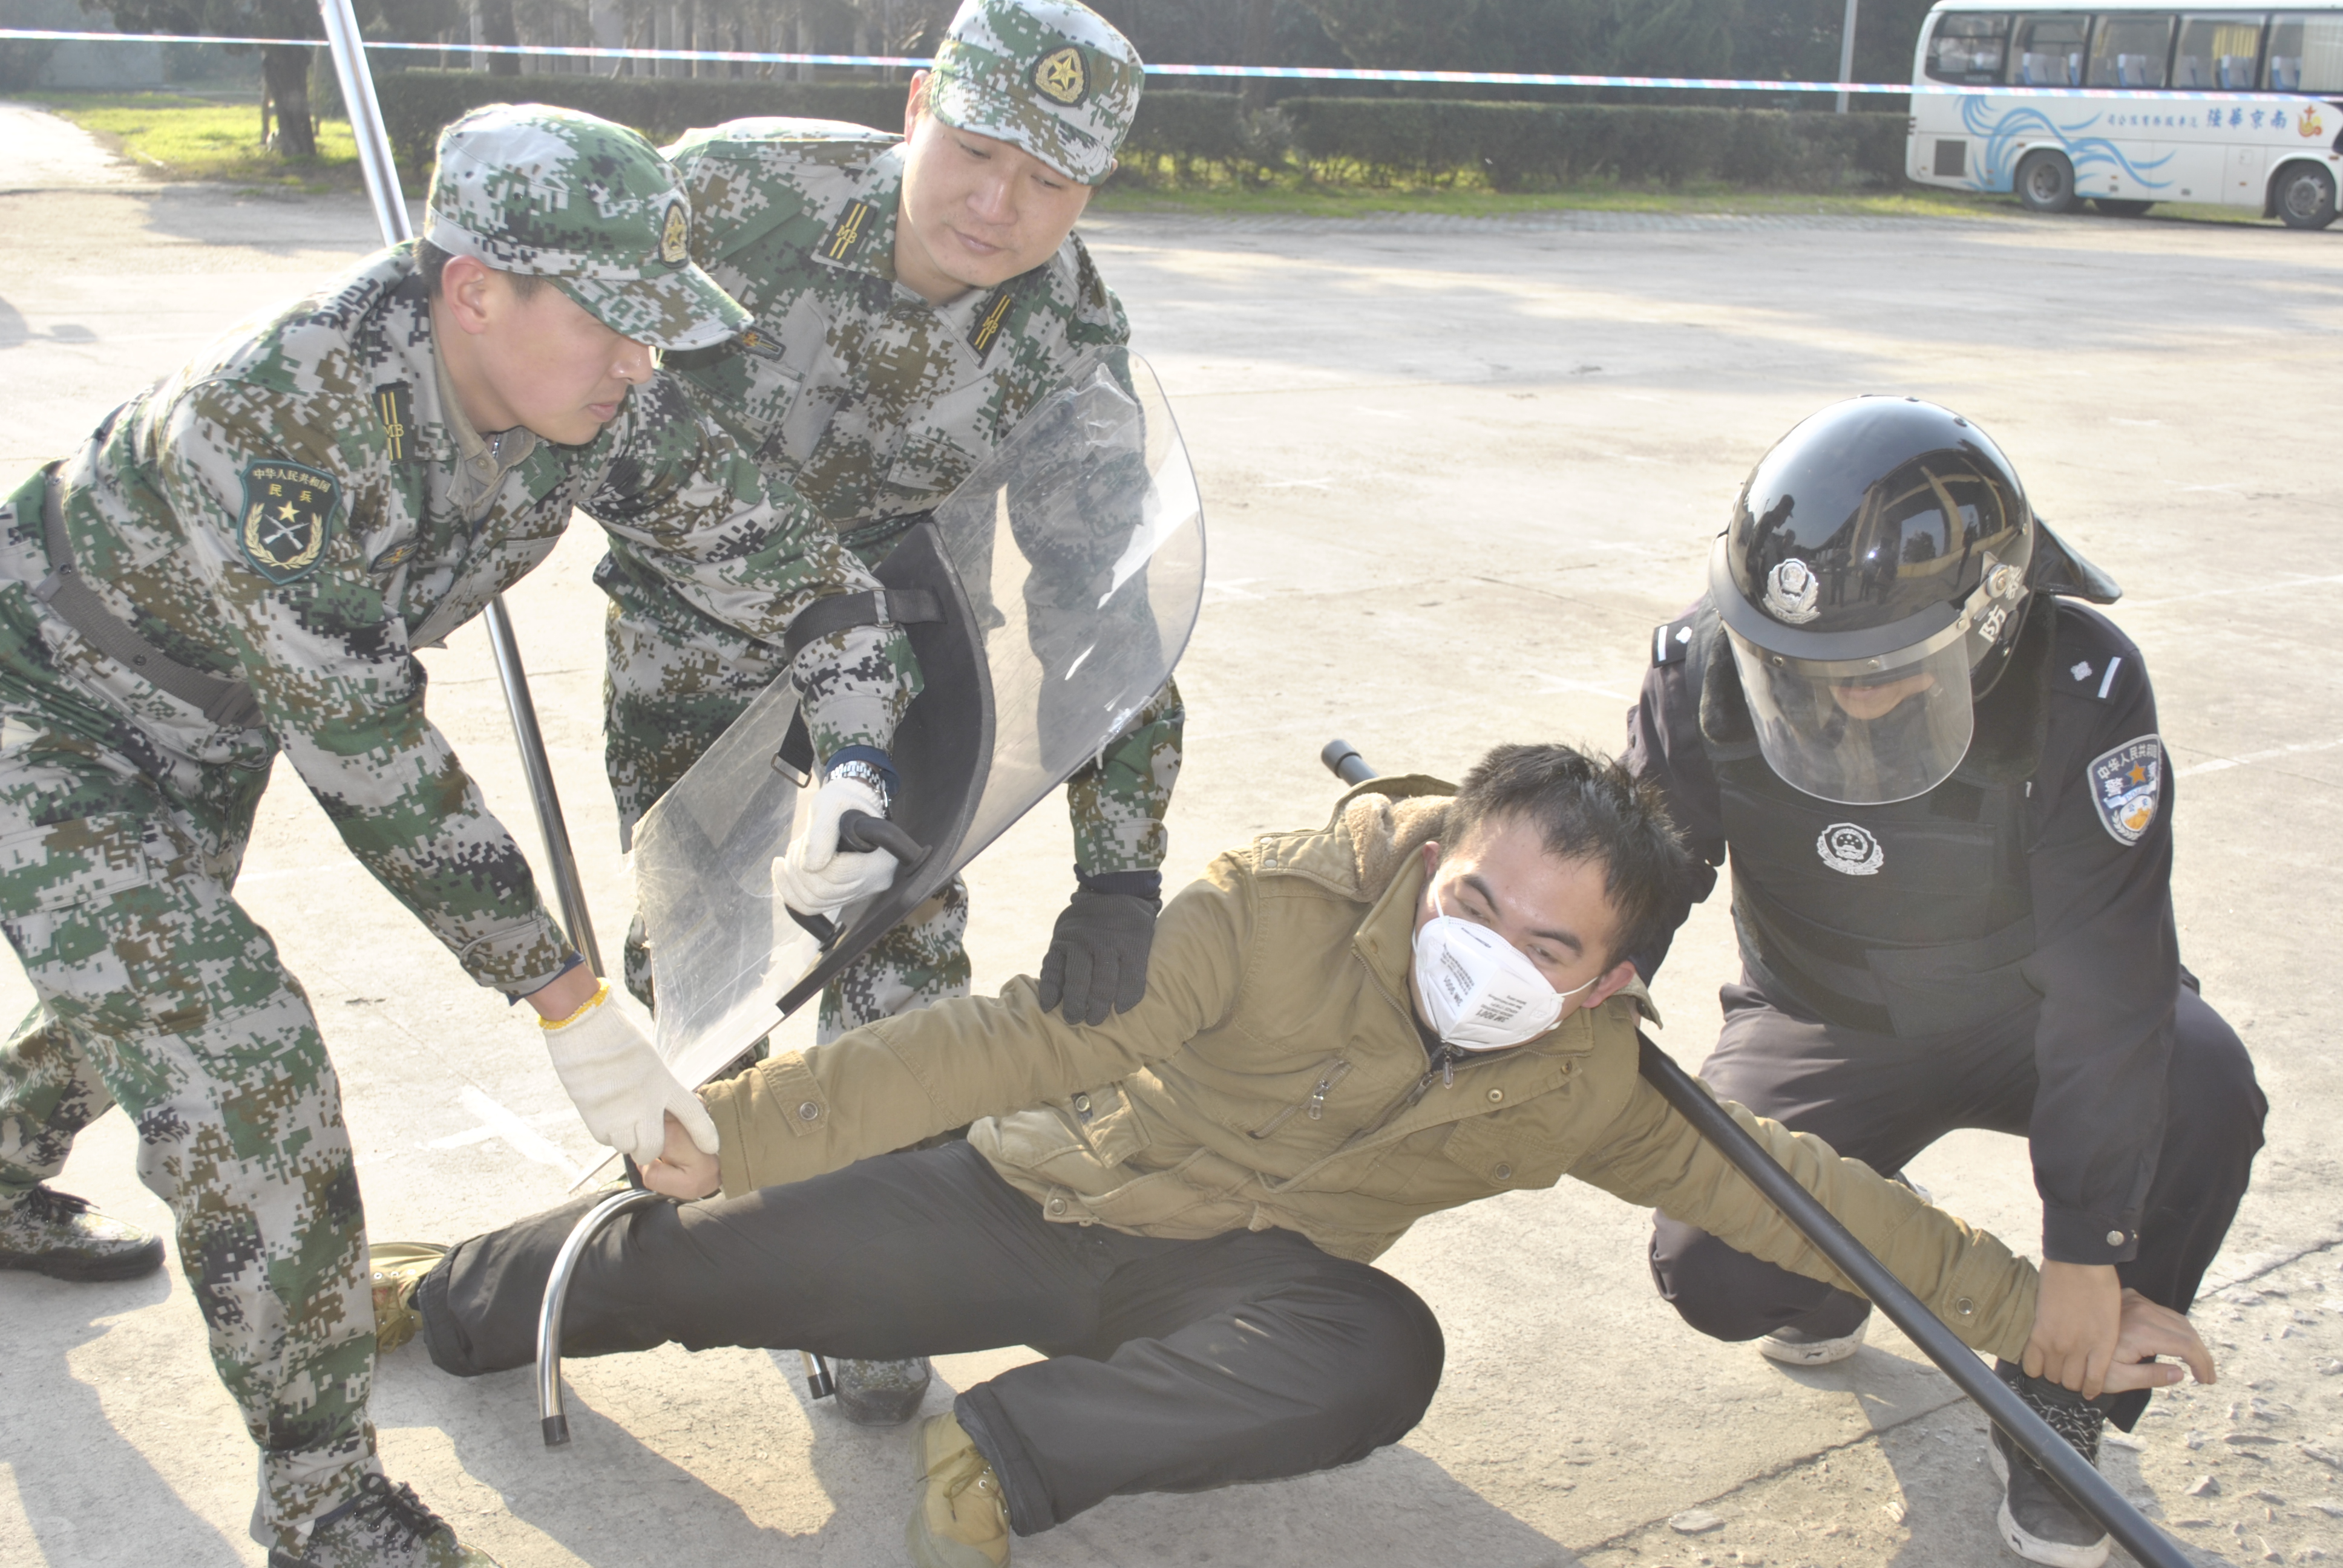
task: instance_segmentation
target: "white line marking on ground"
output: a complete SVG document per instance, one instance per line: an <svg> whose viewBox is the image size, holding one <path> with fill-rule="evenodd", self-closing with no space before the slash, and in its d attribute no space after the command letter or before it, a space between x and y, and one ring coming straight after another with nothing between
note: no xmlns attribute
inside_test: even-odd
<svg viewBox="0 0 2343 1568"><path fill-rule="evenodd" d="M2183 777L2226 769L2294 755L2343 748L2343 738L2316 742L2299 743L2241 755L2234 758L2217 759L2177 769L2174 776Z"/></svg>
<svg viewBox="0 0 2343 1568"><path fill-rule="evenodd" d="M560 1148L528 1126L523 1119L476 1087L465 1085L458 1091L460 1103L484 1123L479 1132L500 1140L527 1160L552 1167L573 1180L581 1176L580 1168Z"/></svg>

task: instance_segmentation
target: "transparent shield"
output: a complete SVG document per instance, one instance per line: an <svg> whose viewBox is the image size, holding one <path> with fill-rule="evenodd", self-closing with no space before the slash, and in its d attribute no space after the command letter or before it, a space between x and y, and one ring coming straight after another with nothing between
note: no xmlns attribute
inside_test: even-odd
<svg viewBox="0 0 2343 1568"><path fill-rule="evenodd" d="M1143 361L1119 354L1089 364L1029 413L998 452L939 506L899 551L952 578L948 616L966 624L918 630L930 693L989 709L947 728L961 739L926 749L920 778L910 776L906 735L938 733L937 716L915 707L898 736L905 797L924 794L919 822L928 855L900 871L894 888L846 916L840 937L824 950L774 898L769 868L798 830L801 792L777 755L795 717L795 692L785 679L765 692L637 826L636 890L653 952L659 1050L685 1083L700 1083L751 1045L1085 763L1110 748L1167 680L1195 624L1205 574L1203 523L1192 470L1161 388ZM971 661L967 670L933 668L951 657Z"/></svg>

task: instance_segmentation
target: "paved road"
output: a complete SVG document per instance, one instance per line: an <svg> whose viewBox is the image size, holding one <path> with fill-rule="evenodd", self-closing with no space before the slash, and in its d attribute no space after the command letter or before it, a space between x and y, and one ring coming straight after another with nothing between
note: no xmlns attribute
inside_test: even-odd
<svg viewBox="0 0 2343 1568"><path fill-rule="evenodd" d="M2186 958L2253 1048L2274 1104L2270 1149L2199 1319L2227 1358L2223 1386L2163 1403L2107 1469L2189 1539L2236 1561L2299 1561L2338 1538L2342 1473L2343 1365L2343 1205L2333 1127L2343 1083L2322 1022L2336 1009L2334 782L2343 753L2330 474L2343 235L2168 223L1684 218L1457 225L1291 220L1188 226L1155 217L1100 219L1089 233L1173 400L1197 462L1212 536L1209 606L1182 669L1192 755L1172 817L1175 869L1258 831L1321 820L1333 792L1313 753L1340 732L1383 765L1453 772L1496 739L1564 736L1614 746L1650 627L1689 600L1736 481L1771 438L1812 407L1855 390L1913 391L1968 411L2014 454L2041 509L2131 590L2119 614L2156 670L2177 778L2178 914ZM1685 1331L1649 1292L1640 1216L1584 1190L1516 1195L1423 1224L1386 1261L1437 1308L1450 1336L1447 1382L1410 1440L1341 1473L1203 1496L1121 1500L1018 1549L1020 1563L1473 1564L1999 1564L1976 1420L1892 1331L1844 1367L1795 1376ZM541 1452L525 1373L453 1383L408 1351L384 1362L377 1412L390 1467L510 1565L900 1561L900 1440L855 1430L801 1401L789 1356L670 1351L574 1367L575 1447ZM311 990L343 1072L375 1235L452 1238L553 1201L592 1151L532 1040L352 865L298 786L278 776L241 888ZM208 1370L184 1282L80 1288L6 1276L0 1302L19 1349L0 1377L0 1563L249 1564L250 1452ZM60 453L117 398L231 323L371 246L359 202L231 197L211 188L55 186L0 202L0 468ZM512 598L600 922L615 932L628 906L598 770L596 548L585 528ZM971 945L983 985L1032 964L1066 882L1062 819L1040 811L978 865ZM528 812L478 628L430 656L434 714L526 841ZM2007 1138L1959 1134L1914 1167L1945 1204L2026 1246L2039 1224L2021 1149ZM1672 1050L1696 1062L1714 1033L1731 940L1716 907L1699 911L1658 984ZM84 1140L67 1185L153 1222L162 1211L131 1180L128 1129L111 1116ZM1020 1358L1007 1352L941 1363L954 1387ZM1694 1536L1666 1522L1697 1507L1723 1523Z"/></svg>

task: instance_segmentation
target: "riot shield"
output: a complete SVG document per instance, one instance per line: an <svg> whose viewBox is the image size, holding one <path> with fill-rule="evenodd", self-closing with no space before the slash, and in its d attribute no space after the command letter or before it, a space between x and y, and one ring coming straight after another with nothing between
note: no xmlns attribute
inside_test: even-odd
<svg viewBox="0 0 2343 1568"><path fill-rule="evenodd" d="M889 890L843 911L827 946L792 920L773 893L770 868L798 830L808 781L790 739L797 698L788 679L777 680L643 818L634 836L637 891L653 955L658 1050L684 1083L699 1084L748 1050L1126 729L1170 676L1197 618L1205 569L1202 515L1191 466L1159 385L1142 360L1118 352L1089 363L1029 413L994 455L907 535L877 573L890 589L924 588L941 609L941 620L908 626L926 681L894 738L900 787L893 817L926 851L900 867Z"/></svg>

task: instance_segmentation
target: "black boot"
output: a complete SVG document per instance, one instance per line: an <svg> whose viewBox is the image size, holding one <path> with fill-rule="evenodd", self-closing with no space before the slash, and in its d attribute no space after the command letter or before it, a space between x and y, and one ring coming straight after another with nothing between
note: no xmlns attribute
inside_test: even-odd
<svg viewBox="0 0 2343 1568"><path fill-rule="evenodd" d="M1996 1426L1992 1431L1988 1455L2006 1489L1996 1521L2004 1543L2020 1558L2053 1568L2098 1568L2108 1557L2109 1543L2106 1531ZM1996 1370L2026 1403L2091 1464L2097 1465L2105 1415L2100 1406L2056 1383L2026 1375L2005 1362Z"/></svg>
<svg viewBox="0 0 2343 1568"><path fill-rule="evenodd" d="M164 1245L159 1236L96 1212L85 1200L36 1185L0 1215L0 1268L30 1270L61 1280L83 1282L127 1280L155 1271L164 1261Z"/></svg>

